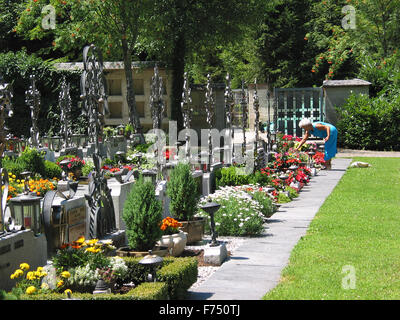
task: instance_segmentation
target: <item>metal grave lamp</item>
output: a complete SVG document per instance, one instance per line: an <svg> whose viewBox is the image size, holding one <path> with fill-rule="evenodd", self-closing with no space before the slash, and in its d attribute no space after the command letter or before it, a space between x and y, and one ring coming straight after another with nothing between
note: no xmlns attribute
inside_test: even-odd
<svg viewBox="0 0 400 320"><path fill-rule="evenodd" d="M308 163L309 161L308 167L311 168L313 167L313 162L314 164L313 157L316 153L313 151L309 151L308 153L307 151L308 157Z"/></svg>
<svg viewBox="0 0 400 320"><path fill-rule="evenodd" d="M157 255L153 255L151 250L149 250L149 253L144 258L139 261L139 264L145 266L149 269L149 273L147 277L147 281L150 282L155 282L157 281L156 276L156 268L162 264L163 260L163 258Z"/></svg>
<svg viewBox="0 0 400 320"><path fill-rule="evenodd" d="M163 166L162 171L163 179L167 181L169 181L169 180L171 173L175 167L176 165L176 164L172 162L168 162Z"/></svg>
<svg viewBox="0 0 400 320"><path fill-rule="evenodd" d="M117 160L119 165L122 166L125 159L126 153L123 151L117 151L115 154L115 156Z"/></svg>
<svg viewBox="0 0 400 320"><path fill-rule="evenodd" d="M220 206L220 205L214 202L209 201L204 205L200 207L203 210L208 214L210 215L210 223L212 240L210 244L210 247L214 247L219 245L218 241L216 240L217 236L215 229L215 227L214 214L219 210Z"/></svg>
<svg viewBox="0 0 400 320"><path fill-rule="evenodd" d="M63 181L67 181L68 177L68 174L69 170L68 166L70 163L71 162L69 158L65 158L59 163L63 171L62 177Z"/></svg>
<svg viewBox="0 0 400 320"><path fill-rule="evenodd" d="M156 185L157 176L157 172L152 170L144 170L143 169L142 174L144 181L148 181L152 182L153 185Z"/></svg>
<svg viewBox="0 0 400 320"><path fill-rule="evenodd" d="M28 189L26 179L25 182L25 190L23 194L19 196L9 199L9 205L12 219L14 220L14 225L21 226L21 230L26 229L31 229L35 235L39 235L42 231L41 206L41 197L30 194Z"/></svg>
<svg viewBox="0 0 400 320"><path fill-rule="evenodd" d="M120 124L117 128L117 132L119 136L124 136L125 134L125 126L121 124L121 126Z"/></svg>
<svg viewBox="0 0 400 320"><path fill-rule="evenodd" d="M59 136L54 136L50 138L52 142L53 151L60 151L62 147L62 144L63 138Z"/></svg>
<svg viewBox="0 0 400 320"><path fill-rule="evenodd" d="M279 180L280 179L284 181L288 179L290 177L287 175L283 174L279 176Z"/></svg>

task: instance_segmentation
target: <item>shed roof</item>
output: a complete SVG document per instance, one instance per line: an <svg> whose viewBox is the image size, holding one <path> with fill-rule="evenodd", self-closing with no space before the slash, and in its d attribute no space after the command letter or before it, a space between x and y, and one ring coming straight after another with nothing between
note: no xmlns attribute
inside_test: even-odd
<svg viewBox="0 0 400 320"><path fill-rule="evenodd" d="M348 80L325 80L323 83L323 87L336 87L355 86L367 86L371 85L371 83L367 81L359 79L350 79Z"/></svg>

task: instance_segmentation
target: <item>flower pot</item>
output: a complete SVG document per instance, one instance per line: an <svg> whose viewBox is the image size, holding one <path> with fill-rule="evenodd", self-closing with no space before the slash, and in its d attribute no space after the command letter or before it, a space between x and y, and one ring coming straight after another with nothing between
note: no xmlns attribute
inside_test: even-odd
<svg viewBox="0 0 400 320"><path fill-rule="evenodd" d="M181 232L170 235L165 235L159 240L157 244L161 246L165 246L169 248L168 249L169 254L175 257L180 255L183 252L187 242L187 233L182 231Z"/></svg>
<svg viewBox="0 0 400 320"><path fill-rule="evenodd" d="M201 217L195 217L194 220L188 221L178 221L183 224L180 230L187 233L187 244L191 244L202 240L203 238L204 231L206 220L205 218Z"/></svg>
<svg viewBox="0 0 400 320"><path fill-rule="evenodd" d="M76 169L72 171L75 178L78 179L82 176L82 170L80 169Z"/></svg>
<svg viewBox="0 0 400 320"><path fill-rule="evenodd" d="M122 257L143 257L149 254L149 252L147 251L136 251L132 249L128 246L124 247L122 247L116 250L116 255ZM152 251L152 253L161 257L165 257L166 256L168 252L168 248L167 246L159 245L160 246L155 246Z"/></svg>

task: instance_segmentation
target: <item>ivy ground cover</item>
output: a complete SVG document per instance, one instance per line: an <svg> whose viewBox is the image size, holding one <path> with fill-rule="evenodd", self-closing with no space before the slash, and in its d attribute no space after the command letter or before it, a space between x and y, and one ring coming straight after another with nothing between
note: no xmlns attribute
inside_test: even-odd
<svg viewBox="0 0 400 320"><path fill-rule="evenodd" d="M350 168L327 199L312 222L307 233L293 249L288 266L282 271L280 284L265 295L263 299L288 300L315 299L335 300L340 299L346 300L393 299L400 299L400 221L399 216L400 194L400 160L393 158L354 158L353 161L369 162L373 166L369 168Z"/></svg>

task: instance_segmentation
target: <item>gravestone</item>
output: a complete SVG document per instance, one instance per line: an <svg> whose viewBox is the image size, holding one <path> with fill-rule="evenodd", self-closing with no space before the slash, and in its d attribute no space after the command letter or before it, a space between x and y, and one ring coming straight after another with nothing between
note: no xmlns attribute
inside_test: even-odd
<svg viewBox="0 0 400 320"><path fill-rule="evenodd" d="M28 263L30 267L30 270L34 270L40 266L44 266L47 262L48 257L47 254L47 243L46 236L42 234L35 236L33 230L23 230L12 233L8 233L0 238L0 289L7 291L9 291L16 285L16 280L10 279L10 275L16 270L17 270L22 262Z"/></svg>

